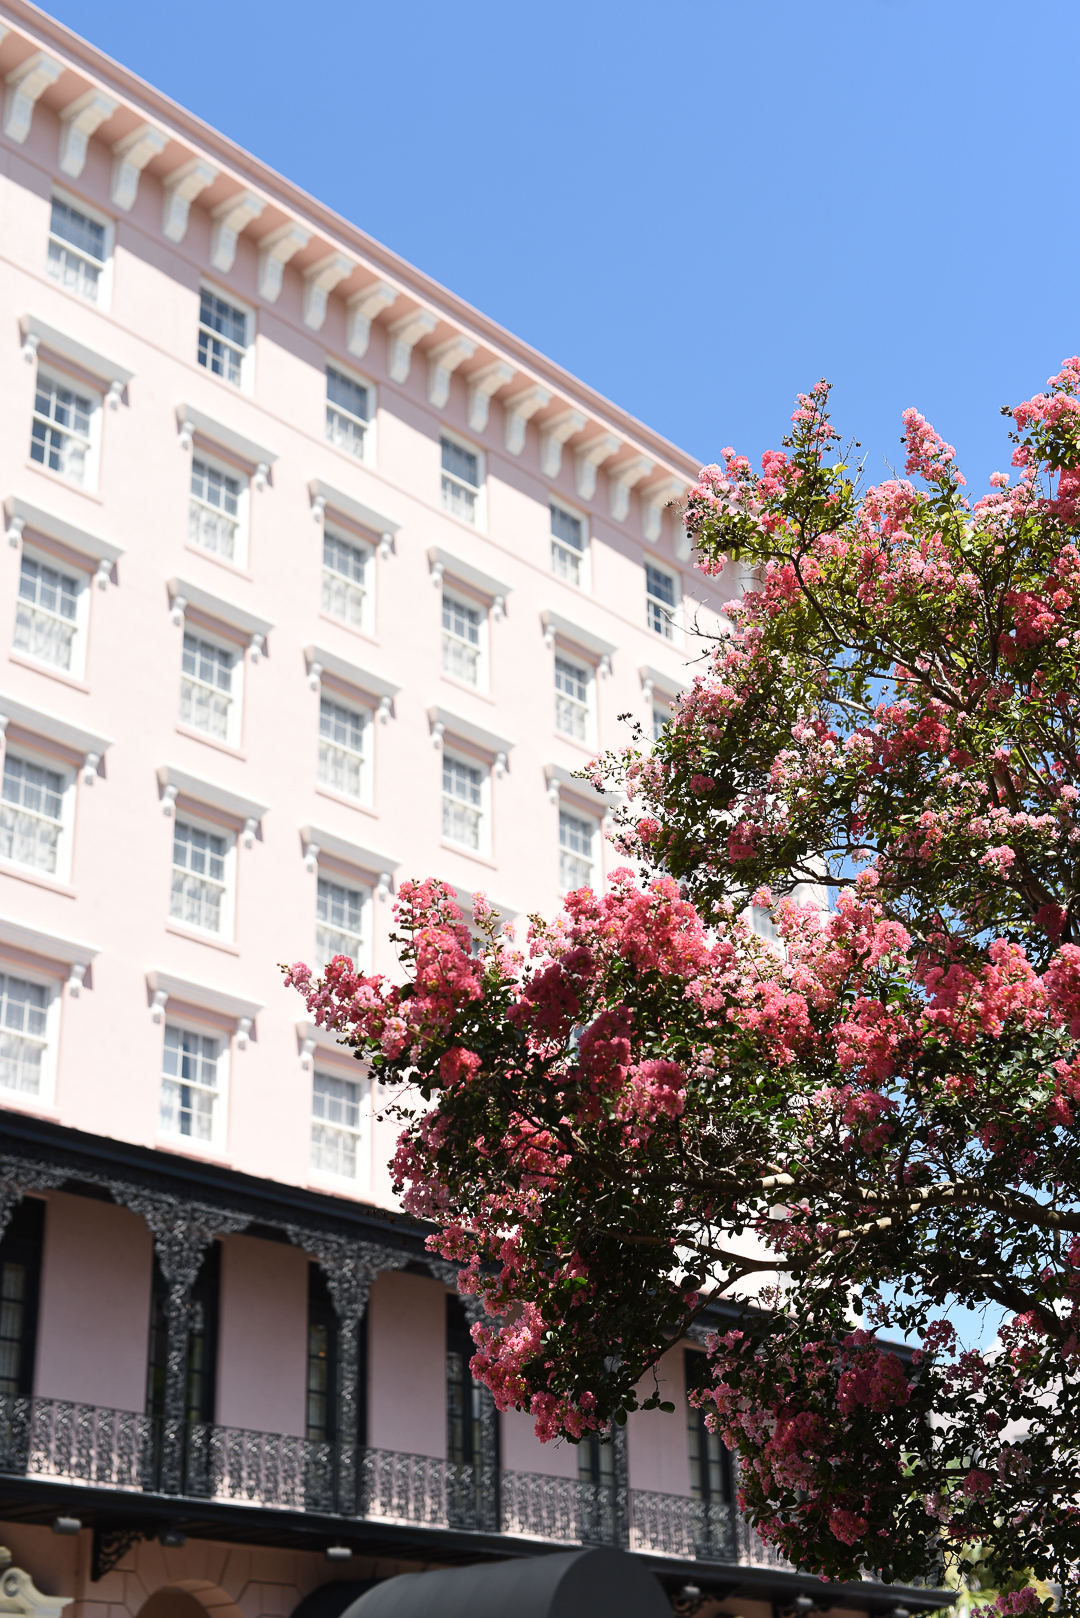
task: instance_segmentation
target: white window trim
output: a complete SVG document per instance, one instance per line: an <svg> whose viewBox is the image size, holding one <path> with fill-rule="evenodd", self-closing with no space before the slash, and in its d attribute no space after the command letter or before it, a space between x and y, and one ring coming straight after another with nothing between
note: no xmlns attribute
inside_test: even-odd
<svg viewBox="0 0 1080 1618"><path fill-rule="evenodd" d="M166 1013L161 1019L157 1096L156 1137L160 1143L172 1145L183 1143L186 1149L219 1156L227 1147L231 1071L232 1041L229 1031L208 1020L204 1022L199 1019L197 1014ZM216 1038L219 1043L216 1071L215 1102L213 1108L211 1138L207 1141L194 1136L164 1130L161 1121L161 1091L166 1076L164 1072L165 1029L168 1025L199 1036Z"/></svg>
<svg viewBox="0 0 1080 1618"><path fill-rule="evenodd" d="M178 694L177 723L188 733L217 745L223 745L237 749L241 746L243 731L243 706L246 668L245 649L242 643L189 617L185 617L182 622L180 653L181 666L180 671L181 688ZM181 710L183 681L188 677L183 670L184 638L189 633L233 655L227 734L223 738L201 729L191 720L183 719Z"/></svg>
<svg viewBox="0 0 1080 1618"><path fill-rule="evenodd" d="M561 841L561 816L565 813L592 826L594 852L590 861L592 891L598 893L602 891L603 875L602 845L603 841L602 819L572 799L560 799L558 805L557 846L559 858L559 875L558 886L560 893L566 893L574 890L563 884L561 870L563 847Z"/></svg>
<svg viewBox="0 0 1080 1618"><path fill-rule="evenodd" d="M486 601L457 586L454 582L443 579L439 597L440 669L442 676L463 689L488 693L490 686L489 609ZM475 683L462 678L443 665L443 637L449 633L442 624L443 604L447 598L478 613L477 678Z"/></svg>
<svg viewBox="0 0 1080 1618"><path fill-rule="evenodd" d="M35 655L31 650L15 647L13 623L12 650L47 671L81 681L85 675L90 608L89 573L84 561L70 561L30 539L24 539L19 559L19 583L16 594L16 616L23 598L21 592L22 563L24 558L61 571L75 578L77 586L76 603L76 615L73 624L72 661L68 668Z"/></svg>
<svg viewBox="0 0 1080 1618"><path fill-rule="evenodd" d="M61 804L59 854L56 871L51 872L7 858L0 859L0 868L16 871L49 881L65 884L70 883L72 867L72 849L76 808L77 770L67 761L33 743L11 738L4 734L0 748L0 773L9 751L26 758L33 764L56 771L64 778Z"/></svg>
<svg viewBox="0 0 1080 1618"><path fill-rule="evenodd" d="M34 379L34 393L31 403L31 423L37 419L36 404L36 392L38 381L43 376L62 387L77 391L89 398L90 408L86 456L84 462L85 476L81 481L48 466L47 461L34 461L28 447L27 459L33 469L60 480L71 487L93 494L98 490L100 467L101 433L103 396L98 388L82 380L54 363L39 358Z"/></svg>
<svg viewBox="0 0 1080 1618"><path fill-rule="evenodd" d="M487 531L487 472L486 453L480 446L444 425L439 425L439 439L444 437L468 453L477 457L478 483L476 490L476 522L471 523L451 512L442 502L442 477L451 475L443 472L441 459L441 444L439 448L438 470L439 474L438 505L444 516L470 531L483 533Z"/></svg>
<svg viewBox="0 0 1080 1618"><path fill-rule="evenodd" d="M326 567L324 550L320 557L320 612L322 616L352 632L373 636L375 621L375 585L376 581L375 550L371 543L331 517L323 525L323 547L328 536L363 554L363 580L360 624L356 625L330 611L323 602L324 575L335 571Z"/></svg>
<svg viewBox="0 0 1080 1618"><path fill-rule="evenodd" d="M250 522L250 478L245 470L196 443L192 450L188 481L189 517L185 542L188 548L225 565L241 570L246 569L248 561ZM234 536L234 553L231 557L203 545L190 535L190 511L192 502L211 512L218 509L196 496L191 487L195 459L224 476L234 478L238 484L236 526Z"/></svg>
<svg viewBox="0 0 1080 1618"><path fill-rule="evenodd" d="M467 856L472 855L490 859L492 846L491 807L491 768L486 760L449 745L441 748L439 787L439 807L441 842L447 847L459 850ZM480 835L476 849L452 838L442 828L442 817L444 798L442 775L443 760L446 756L470 768L479 770L481 778L480 787Z"/></svg>
<svg viewBox="0 0 1080 1618"><path fill-rule="evenodd" d="M374 1124L371 1079L367 1071L354 1062L350 1070L344 1070L332 1059L327 1060L329 1053L324 1047L320 1055L316 1046L309 1072L310 1083L309 1140L308 1171L312 1183L342 1189L346 1187L362 1193L371 1190L371 1149ZM356 1132L356 1172L354 1176L343 1175L322 1167L316 1167L311 1160L312 1137L316 1120L314 1113L314 1089L316 1077L320 1074L326 1077L356 1084L359 1090L359 1124Z"/></svg>
<svg viewBox="0 0 1080 1618"><path fill-rule="evenodd" d="M596 714L596 697L597 669L591 659L581 654L576 647L557 641L553 649L552 668L552 688L554 712L554 728L557 735L577 746L591 750L595 749L597 733ZM586 698L582 705L585 710L585 735L582 739L559 727L557 720L557 706L559 694L555 681L556 661L558 657L585 672Z"/></svg>
<svg viewBox="0 0 1080 1618"><path fill-rule="evenodd" d="M334 355L327 353L323 370L333 369L367 391L369 399L369 417L364 426L362 455L354 458L349 451L339 451L351 461L371 466L377 465L377 438L378 392L376 384L368 377ZM330 405L328 396L323 404ZM328 437L326 441L332 445L332 441Z"/></svg>
<svg viewBox="0 0 1080 1618"><path fill-rule="evenodd" d="M318 882L322 880L359 892L361 896L360 955L351 957L358 972L366 973L371 971L372 953L373 910L375 891L354 869L346 868L342 865L327 865L320 859L316 860L314 936L316 941L321 923L318 916ZM321 955L316 942L315 954L322 970ZM316 852L330 854L329 848Z"/></svg>
<svg viewBox="0 0 1080 1618"><path fill-rule="evenodd" d="M230 390L247 394L254 393L254 360L257 325L255 308L233 292L231 288L220 286L203 276L198 287L199 302L196 307L195 351L193 357L193 362L197 371ZM245 316L245 345L240 364L241 377L239 385L231 383L224 377L218 377L211 369L200 364L198 358L199 334L202 330L201 315L201 296L204 289L225 302Z"/></svg>
<svg viewBox="0 0 1080 1618"><path fill-rule="evenodd" d="M233 942L235 934L237 838L235 830L229 826L199 813L184 805L177 805L169 829L169 879L166 914L169 924L199 937L226 942ZM171 910L173 872L177 869L174 857L174 841L175 825L178 819L204 832L223 837L226 842L224 883L221 912L222 926L215 931L191 922L180 916L173 916Z"/></svg>
<svg viewBox="0 0 1080 1618"><path fill-rule="evenodd" d="M50 971L13 961L0 952L0 970L6 975L15 977L45 988L47 992L45 1044L41 1070L41 1088L36 1095L0 1086L0 1105L12 1105L36 1109L51 1108L55 1105L55 1098L62 990L62 981L58 975ZM77 984L72 993L78 994Z"/></svg>
<svg viewBox="0 0 1080 1618"><path fill-rule="evenodd" d="M682 645L683 619L683 596L681 575L652 555L646 553L642 562L642 578L647 612L645 630L648 635L663 643L674 646ZM656 599L649 594L645 568L646 564L670 579L674 587L673 592L676 604L670 609L672 633L670 638L657 634L648 621L649 603Z"/></svg>
<svg viewBox="0 0 1080 1618"><path fill-rule="evenodd" d="M591 530L587 513L566 501L562 496L549 492L548 503L549 513L548 536L549 556L548 565L553 577L572 588L587 594L591 593L592 585L591 554ZM554 569L551 547L560 543L551 531L550 522L550 510L552 506L558 507L581 524L583 547L579 554L580 578L577 584ZM564 545L563 549L569 552L573 549Z"/></svg>
<svg viewBox="0 0 1080 1618"><path fill-rule="evenodd" d="M107 313L111 304L115 239L115 223L113 219L94 206L58 184L53 184L50 198L50 215L47 241L52 238L51 219L51 200L55 198L82 213L105 230L104 257L98 284L99 296L96 300L86 299L80 294L71 292L52 276L46 266L46 274L52 283L79 301Z"/></svg>
<svg viewBox="0 0 1080 1618"><path fill-rule="evenodd" d="M374 712L370 706L351 694L339 691L333 687L320 682L318 745L316 776L318 786L348 801L370 807L373 800L373 734ZM324 700L337 705L361 719L361 748L355 754L351 748L342 749L360 759L360 772L361 790L359 794L353 794L323 778L320 772L322 747L324 740L321 725L321 708Z"/></svg>

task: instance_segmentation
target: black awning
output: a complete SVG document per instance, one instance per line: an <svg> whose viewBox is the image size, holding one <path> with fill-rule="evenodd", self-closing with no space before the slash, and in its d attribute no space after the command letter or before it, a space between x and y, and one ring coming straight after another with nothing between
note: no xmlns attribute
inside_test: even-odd
<svg viewBox="0 0 1080 1618"><path fill-rule="evenodd" d="M381 1582L347 1608L341 1618L478 1618L600 1618L671 1618L671 1606L658 1581L636 1558L621 1550L597 1548L395 1576Z"/></svg>

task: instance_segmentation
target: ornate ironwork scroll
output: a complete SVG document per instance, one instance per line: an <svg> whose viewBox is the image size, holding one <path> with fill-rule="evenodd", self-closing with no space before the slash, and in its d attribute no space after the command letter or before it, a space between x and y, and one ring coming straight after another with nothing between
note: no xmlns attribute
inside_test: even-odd
<svg viewBox="0 0 1080 1618"><path fill-rule="evenodd" d="M13 1212L27 1191L41 1191L56 1188L71 1176L69 1172L49 1165L27 1162L22 1159L4 1155L0 1160L0 1238L4 1234Z"/></svg>
<svg viewBox="0 0 1080 1618"><path fill-rule="evenodd" d="M623 1548L629 1548L631 1519L628 1459L628 1438L626 1425L614 1425L612 1430L613 1464L615 1489L614 1494L614 1523L616 1543Z"/></svg>

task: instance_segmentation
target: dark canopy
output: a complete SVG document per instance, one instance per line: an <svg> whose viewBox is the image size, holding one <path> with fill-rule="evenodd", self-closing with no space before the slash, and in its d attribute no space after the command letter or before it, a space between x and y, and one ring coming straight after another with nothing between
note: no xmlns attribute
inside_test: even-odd
<svg viewBox="0 0 1080 1618"><path fill-rule="evenodd" d="M341 1618L649 1618L672 1618L670 1605L658 1581L632 1555L616 1549L598 1548L395 1576L381 1582L346 1608Z"/></svg>

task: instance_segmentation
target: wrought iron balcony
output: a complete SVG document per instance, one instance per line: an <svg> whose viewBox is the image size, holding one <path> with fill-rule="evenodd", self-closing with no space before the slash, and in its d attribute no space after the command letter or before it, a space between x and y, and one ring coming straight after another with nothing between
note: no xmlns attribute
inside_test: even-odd
<svg viewBox="0 0 1080 1618"><path fill-rule="evenodd" d="M640 1490L623 1491L547 1475L461 1466L435 1458L204 1424L169 1424L145 1415L64 1401L0 1396L0 1474L186 1501L297 1511L342 1519L503 1534L511 1538L569 1545L610 1544L677 1558L763 1567L786 1567L729 1505Z"/></svg>

